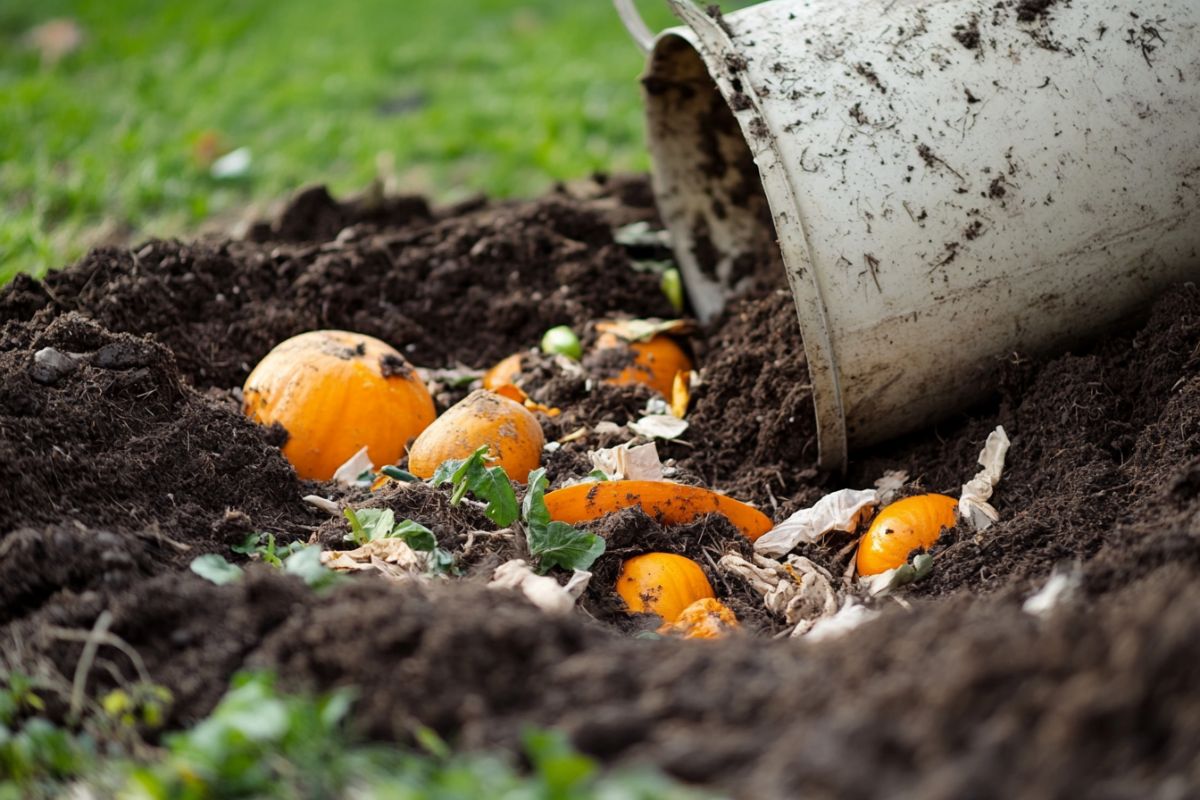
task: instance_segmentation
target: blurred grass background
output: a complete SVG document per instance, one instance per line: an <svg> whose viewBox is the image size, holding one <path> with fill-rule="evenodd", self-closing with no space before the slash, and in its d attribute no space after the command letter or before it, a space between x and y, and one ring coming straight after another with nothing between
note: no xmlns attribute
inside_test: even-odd
<svg viewBox="0 0 1200 800"><path fill-rule="evenodd" d="M204 225L230 225L243 213L265 213L268 205L307 183L327 181L336 192L357 191L377 176L391 176L398 188L449 200L479 191L502 196L536 194L554 180L580 177L592 171L646 170L638 78L643 62L607 0L341 0L209 0L202 2L124 0L0 0L0 285L21 270L36 274L68 263L94 244L194 232ZM251 162L241 174L214 178L213 159L237 148L247 148ZM671 24L664 3L642 2L652 28ZM54 18L68 23L35 42L30 31ZM71 29L83 34L78 46L69 47ZM53 45L68 45L55 61Z"/></svg>

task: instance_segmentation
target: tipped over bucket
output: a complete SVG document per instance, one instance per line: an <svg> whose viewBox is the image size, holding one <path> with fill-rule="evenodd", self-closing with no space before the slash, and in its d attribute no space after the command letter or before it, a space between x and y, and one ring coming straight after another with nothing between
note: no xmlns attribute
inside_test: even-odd
<svg viewBox="0 0 1200 800"><path fill-rule="evenodd" d="M929 424L985 395L998 358L1016 351L1035 354L1060 350L1136 313L1167 286L1200 277L1200 2L1190 0L1090 3L1076 0L779 0L712 17L687 0L667 0L684 25L651 37L627 0L616 0L617 9L650 55L643 79L655 192L693 307L702 320L715 316L745 279L748 266L780 254L796 304L813 390L822 467L844 468L849 451Z"/></svg>

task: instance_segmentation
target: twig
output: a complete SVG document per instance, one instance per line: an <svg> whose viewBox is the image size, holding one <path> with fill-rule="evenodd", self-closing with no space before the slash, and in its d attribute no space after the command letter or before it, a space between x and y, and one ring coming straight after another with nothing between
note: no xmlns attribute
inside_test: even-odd
<svg viewBox="0 0 1200 800"><path fill-rule="evenodd" d="M84 637L85 645L79 661L76 666L72 686L69 715L72 720L79 721L85 696L87 677L94 662L101 638L105 635L113 620L112 614L105 609L98 617L91 631Z"/></svg>

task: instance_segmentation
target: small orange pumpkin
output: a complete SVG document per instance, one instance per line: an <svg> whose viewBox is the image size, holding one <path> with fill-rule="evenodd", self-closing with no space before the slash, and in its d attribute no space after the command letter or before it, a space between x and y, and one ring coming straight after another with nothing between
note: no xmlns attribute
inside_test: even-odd
<svg viewBox="0 0 1200 800"><path fill-rule="evenodd" d="M482 388L494 391L507 384L511 384L520 373L523 353L516 353L502 360L486 371L482 378Z"/></svg>
<svg viewBox="0 0 1200 800"><path fill-rule="evenodd" d="M611 383L622 385L640 383L648 385L667 398L671 398L677 373L689 371L693 368L692 362L680 346L669 335L657 334L645 340L629 340L619 335L614 328L600 322L596 328L602 332L596 342L596 349L627 348L633 351L633 362L624 368L616 377L607 380Z"/></svg>
<svg viewBox="0 0 1200 800"><path fill-rule="evenodd" d="M694 602L683 610L675 622L663 624L658 630L658 634L679 636L685 639L714 639L721 638L740 627L736 615L730 608L715 598L704 598Z"/></svg>
<svg viewBox="0 0 1200 800"><path fill-rule="evenodd" d="M541 426L533 414L520 403L493 392L477 390L446 411L421 434L410 448L408 468L416 476L427 479L432 477L438 466L447 460L467 458L481 446L488 445L492 464L503 467L510 478L522 482L527 481L529 472L539 466L545 439Z"/></svg>
<svg viewBox="0 0 1200 800"><path fill-rule="evenodd" d="M632 506L638 506L649 516L665 526L686 524L709 513L718 513L724 516L750 540L755 540L773 527L771 519L753 507L705 488L663 481L633 480L621 480L577 484L546 493L545 502L552 519L573 524L592 521Z"/></svg>
<svg viewBox="0 0 1200 800"><path fill-rule="evenodd" d="M874 575L902 566L915 549L926 549L935 543L943 530L955 526L957 519L956 513L958 502L955 498L939 494L926 494L905 498L888 505L879 512L859 544L856 557L857 572L861 575Z"/></svg>
<svg viewBox="0 0 1200 800"><path fill-rule="evenodd" d="M243 386L244 412L253 420L263 425L281 424L289 435L282 452L302 479L328 480L341 465L365 445L372 462L378 465L395 463L403 456L405 447L435 419L435 408L430 394L409 363L394 348L370 336L343 331L327 330L302 333L277 345L252 371Z"/></svg>
<svg viewBox="0 0 1200 800"><path fill-rule="evenodd" d="M632 613L655 613L667 623L674 623L686 609L698 600L716 596L701 566L686 557L668 553L652 552L625 560L616 583L617 592Z"/></svg>

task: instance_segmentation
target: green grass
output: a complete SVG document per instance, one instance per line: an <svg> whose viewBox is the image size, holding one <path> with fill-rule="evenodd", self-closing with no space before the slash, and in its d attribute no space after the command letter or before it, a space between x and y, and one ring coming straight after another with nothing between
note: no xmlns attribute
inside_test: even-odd
<svg viewBox="0 0 1200 800"><path fill-rule="evenodd" d="M556 179L578 178L592 170L646 170L638 76L643 60L620 26L608 0L371 0L211 0L202 3L141 0L0 0L0 285L21 270L37 274L69 262L98 241L193 232L205 221L228 224L247 208L258 209L309 182L327 182L337 191L359 190L378 175L391 176L396 187L448 200L478 191L499 195L535 194ZM23 40L30 27L54 17L74 18L87 34L83 46L55 65L46 66ZM196 153L196 142L215 135L226 148L248 147L254 159L242 178L216 180ZM669 24L663 3L647 3L651 25Z"/></svg>

